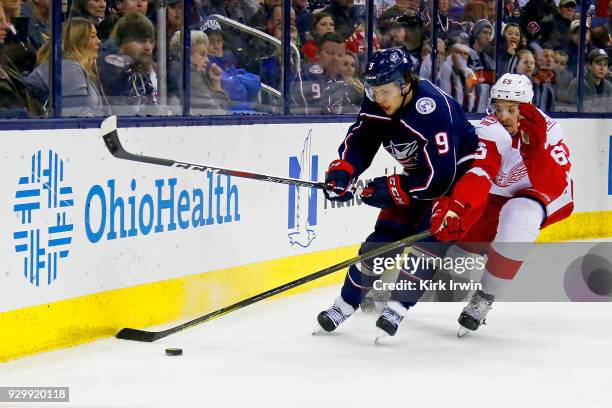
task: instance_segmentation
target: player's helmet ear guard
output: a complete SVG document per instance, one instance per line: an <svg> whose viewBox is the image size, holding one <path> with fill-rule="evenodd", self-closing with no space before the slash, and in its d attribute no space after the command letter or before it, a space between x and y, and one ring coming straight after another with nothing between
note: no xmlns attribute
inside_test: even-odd
<svg viewBox="0 0 612 408"><path fill-rule="evenodd" d="M494 108L491 103L495 100L504 100L522 103L531 103L534 95L531 81L524 75L506 73L495 83L491 89L489 103L490 109Z"/></svg>
<svg viewBox="0 0 612 408"><path fill-rule="evenodd" d="M371 87L383 85L393 82L397 82L401 90L407 85L405 79L406 73L416 79L416 64L411 56L407 53L403 47L397 47L378 51L373 54L367 65L364 76L365 80L365 91L369 99L374 100L374 93Z"/></svg>

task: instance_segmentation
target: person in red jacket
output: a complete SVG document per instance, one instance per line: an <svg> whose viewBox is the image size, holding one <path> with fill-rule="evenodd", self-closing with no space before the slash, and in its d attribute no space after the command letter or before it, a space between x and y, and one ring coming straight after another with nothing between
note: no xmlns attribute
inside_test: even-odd
<svg viewBox="0 0 612 408"><path fill-rule="evenodd" d="M476 330L485 320L494 299L500 297L519 269L530 247L516 243L534 243L542 228L568 217L573 210L572 183L569 173L570 168L569 151L563 140L563 132L559 123L544 114L532 104L533 92L529 79L523 75L504 74L492 88L490 108L494 113L485 117L475 129L479 139L479 148L469 171L455 184L451 195L436 200L432 210L431 231L441 241L459 241L452 249L456 256L465 251L473 253L486 253L488 257L481 281L482 289L476 292L459 317L460 335L468 330Z"/></svg>

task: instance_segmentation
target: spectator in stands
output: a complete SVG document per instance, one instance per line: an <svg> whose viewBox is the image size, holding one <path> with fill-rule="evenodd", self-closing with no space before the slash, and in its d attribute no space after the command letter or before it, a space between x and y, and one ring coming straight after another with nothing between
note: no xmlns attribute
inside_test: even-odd
<svg viewBox="0 0 612 408"><path fill-rule="evenodd" d="M283 63L281 59L280 46L275 53L275 54L262 60L260 72L261 82L277 90L280 90L282 86L281 82L281 67ZM290 26L291 34L291 39L292 43L296 44L298 39L298 29L294 26ZM275 32L275 38L280 40L282 37L282 26L278 26ZM291 77L295 76L294 61L292 57L291 62L292 72ZM266 101L265 104L271 104L271 101Z"/></svg>
<svg viewBox="0 0 612 408"><path fill-rule="evenodd" d="M512 23L519 24L521 20L521 5L525 5L529 0L503 0L502 23L507 24ZM489 18L491 20L495 20L496 10L496 0L488 0Z"/></svg>
<svg viewBox="0 0 612 408"><path fill-rule="evenodd" d="M210 62L208 58L208 51L209 43L207 35L203 32L198 30L192 30L191 34L190 99L190 115L218 115L227 114L230 101L229 97L222 87L221 83L222 69L215 64ZM181 31L176 31L173 36L170 43L170 52L173 57L169 67L169 88L171 96L170 104L180 106L180 81L182 70L181 58L182 46Z"/></svg>
<svg viewBox="0 0 612 408"><path fill-rule="evenodd" d="M104 19L106 14L107 6L106 0L74 0L72 3L71 16L77 17L78 16L83 17L90 20L96 26L101 23Z"/></svg>
<svg viewBox="0 0 612 408"><path fill-rule="evenodd" d="M73 17L65 23L62 35L62 112L62 116L108 116L110 112L99 87L98 79L94 71L96 59L100 44L94 24L88 19L80 17ZM25 79L29 86L38 90L40 95L48 99L49 89L48 79L49 73L49 44L48 42L38 51L38 67Z"/></svg>
<svg viewBox="0 0 612 408"><path fill-rule="evenodd" d="M521 32L525 37L527 45L534 51L537 47L530 43L534 42L536 43L549 40L553 31L553 26L554 16L557 10L554 0L531 0L521 9L521 21L519 25Z"/></svg>
<svg viewBox="0 0 612 408"><path fill-rule="evenodd" d="M559 2L558 11L555 13L554 18L553 30L549 39L550 41L556 49L564 47L568 37L571 22L577 18L576 11L576 2L573 0L560 0Z"/></svg>
<svg viewBox="0 0 612 408"><path fill-rule="evenodd" d="M237 61L236 55L230 50L224 49L224 35L225 35L219 22L212 18L210 18L204 22L204 23L200 28L207 36L209 45L208 48L208 58L210 62L215 64L225 71L236 65Z"/></svg>
<svg viewBox="0 0 612 408"><path fill-rule="evenodd" d="M261 31L265 31L266 27L269 17L272 13L275 6L281 6L281 0L263 0L263 2L257 10L253 16L250 21L250 26L257 29Z"/></svg>
<svg viewBox="0 0 612 408"><path fill-rule="evenodd" d="M335 24L331 15L324 12L314 14L313 24L310 31L310 38L303 45L301 49L302 55L306 57L310 63L318 62L318 55L317 43L321 37L327 33L335 31Z"/></svg>
<svg viewBox="0 0 612 408"><path fill-rule="evenodd" d="M380 23L389 20L393 20L402 15L418 15L422 18L420 11L420 0L396 0L395 5L387 9L379 16L378 21Z"/></svg>
<svg viewBox="0 0 612 408"><path fill-rule="evenodd" d="M29 18L21 15L21 7L20 0L0 0L0 4L3 8L8 27L4 41L3 51L17 68L25 78L34 68L36 64L36 48L31 44L28 33Z"/></svg>
<svg viewBox="0 0 612 408"><path fill-rule="evenodd" d="M536 62L537 72L534 77L537 82L542 83L555 83L555 71L554 50L550 44L544 43L539 51L536 55Z"/></svg>
<svg viewBox="0 0 612 408"><path fill-rule="evenodd" d="M402 25L405 33L403 45L409 54L413 56L418 63L419 68L423 57L423 48L424 42L427 36L424 31L424 26L422 18L418 15L403 15L398 18L398 22ZM439 40L443 40L440 37Z"/></svg>
<svg viewBox="0 0 612 408"><path fill-rule="evenodd" d="M470 112L474 110L475 100L475 96L473 92L474 86L478 84L478 80L472 69L468 68L468 60L470 57L470 50L465 39L459 35L455 35L450 38L447 52L447 57L440 68L439 79L440 88L456 99L461 104L466 112Z"/></svg>
<svg viewBox="0 0 612 408"><path fill-rule="evenodd" d="M354 5L354 0L331 0L331 4L322 11L332 16L335 27L335 31L346 39L348 38L357 27L365 21L365 10L363 6L358 6Z"/></svg>
<svg viewBox="0 0 612 408"><path fill-rule="evenodd" d="M568 71L567 66L568 57L564 50L555 50L554 58L555 64L555 89L567 89L571 80L573 77L572 73Z"/></svg>
<svg viewBox="0 0 612 408"><path fill-rule="evenodd" d="M612 46L612 39L605 25L600 25L591 29L591 43L593 47L602 49L607 50Z"/></svg>
<svg viewBox="0 0 612 408"><path fill-rule="evenodd" d="M485 70L495 70L495 63L492 43L494 26L486 19L476 21L471 30L471 41L472 47L477 53Z"/></svg>
<svg viewBox="0 0 612 408"><path fill-rule="evenodd" d="M467 64L474 72L478 80L478 84L475 88L475 94L474 111L481 113L486 112L491 87L495 82L495 61L493 58L493 50L491 45L493 36L493 26L487 19L477 20L473 26L471 32L471 41L472 49L476 56L474 57L472 51L470 54L472 62Z"/></svg>
<svg viewBox="0 0 612 408"><path fill-rule="evenodd" d="M610 112L612 109L612 83L606 77L608 70L609 59L607 53L601 49L594 49L587 55L587 70L585 75L583 99L583 112ZM571 81L569 88L563 97L568 102L576 102L578 93L578 76Z"/></svg>
<svg viewBox="0 0 612 408"><path fill-rule="evenodd" d="M579 56L580 34L580 20L574 20L570 25L569 37L566 43L565 51L568 56L568 70L576 77L578 73ZM590 30L587 29L586 32L585 42L587 51L591 49L590 40Z"/></svg>
<svg viewBox="0 0 612 408"><path fill-rule="evenodd" d="M224 51L224 39L222 30L219 22L211 18L206 21L200 29L206 33L208 37L208 58L211 64L219 66L222 70L222 74L221 83L224 90L228 95L231 101L229 110L234 113L250 113L254 112L254 104L261 86L261 82L259 76L250 73L243 69L236 68L236 59L233 53L229 51ZM283 26L277 26L278 29Z"/></svg>
<svg viewBox="0 0 612 408"><path fill-rule="evenodd" d="M0 7L0 118L25 118L31 116L36 116L40 114L40 106L34 97L30 94L19 70L10 59L4 51L4 47L7 31L10 25L2 7Z"/></svg>
<svg viewBox="0 0 612 408"><path fill-rule="evenodd" d="M148 0L115 0L113 9L109 15L98 25L98 36L102 41L108 38L118 20L126 13L131 12L136 12L146 16L148 8Z"/></svg>
<svg viewBox="0 0 612 408"><path fill-rule="evenodd" d="M314 21L314 17L313 13L309 10L308 5L308 0L292 0L292 6L295 11L296 15L296 27L298 31L299 35L299 40L298 44L304 44L307 39L307 34L313 26Z"/></svg>
<svg viewBox="0 0 612 408"><path fill-rule="evenodd" d="M37 50L49 39L49 10L50 0L28 0L22 4L21 15L28 18L28 38L33 47Z"/></svg>
<svg viewBox="0 0 612 408"><path fill-rule="evenodd" d="M553 112L555 109L555 93L552 84L549 82L539 80L534 74L536 69L536 60L532 52L528 49L520 49L516 54L518 61L514 73L527 76L531 81L534 94L533 102L537 107L546 112Z"/></svg>
<svg viewBox="0 0 612 408"><path fill-rule="evenodd" d="M319 41L319 63L304 65L301 77L294 81L293 88L293 100L296 107L295 111L309 114L346 113L358 111L361 102L362 94L357 93L353 87L345 83L342 78L342 71L343 61L346 53L344 37L334 32L325 34Z"/></svg>
<svg viewBox="0 0 612 408"><path fill-rule="evenodd" d="M464 9L461 24L465 32L470 33L472 32L472 28L475 22L485 19L488 20L488 14L486 2L478 0L475 0L468 3L467 4Z"/></svg>
<svg viewBox="0 0 612 408"><path fill-rule="evenodd" d="M155 31L153 24L142 14L132 12L124 15L117 23L109 40L103 43L98 60L99 78L104 92L108 99L115 114L128 115L157 115L158 92L157 79L153 58Z"/></svg>
<svg viewBox="0 0 612 408"><path fill-rule="evenodd" d="M166 32L168 43L173 36L175 32L181 29L182 23L183 5L181 0L168 0L167 4L166 19Z"/></svg>
<svg viewBox="0 0 612 408"><path fill-rule="evenodd" d="M377 25L380 35L381 46L383 49L403 46L406 35L405 27L397 20L404 15L411 17L417 14L413 12L403 13L396 8L393 12L389 12L395 7L391 7L385 11L378 20Z"/></svg>
<svg viewBox="0 0 612 408"><path fill-rule="evenodd" d="M359 60L356 54L350 51L347 51L343 60L342 71L342 78L349 86L353 87L358 94L364 94L364 86L360 79L362 75L359 70Z"/></svg>
<svg viewBox="0 0 612 408"><path fill-rule="evenodd" d="M277 5L272 8L271 14L268 18L266 22L266 27L265 31L269 34L273 35L275 28L283 24L283 10L281 5ZM292 7L290 10L290 15L291 25L295 25L296 21L296 16L295 12Z"/></svg>
<svg viewBox="0 0 612 408"><path fill-rule="evenodd" d="M437 33L437 37L447 42L448 38L456 32L465 32L462 26L459 22L452 19L448 17L448 12L450 4L450 0L439 0L438 16L434 16L433 20L435 23L435 28ZM425 32L428 33L431 31L431 21L425 27Z"/></svg>
<svg viewBox="0 0 612 408"><path fill-rule="evenodd" d="M496 15L497 11L496 6L497 0L485 0L487 6L487 10L488 20L494 25L496 21ZM518 23L518 21L505 21L501 20L506 24L511 23L511 22Z"/></svg>
<svg viewBox="0 0 612 408"><path fill-rule="evenodd" d="M502 48L500 74L510 72L510 68L509 64L512 57L514 56L522 41L521 33L520 29L518 25L513 23L508 23L504 28L502 32L503 39L502 40Z"/></svg>

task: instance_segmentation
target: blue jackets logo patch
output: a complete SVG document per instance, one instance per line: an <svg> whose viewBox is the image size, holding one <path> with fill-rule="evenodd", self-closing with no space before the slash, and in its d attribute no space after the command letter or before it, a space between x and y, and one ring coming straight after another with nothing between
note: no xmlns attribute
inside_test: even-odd
<svg viewBox="0 0 612 408"><path fill-rule="evenodd" d="M418 113L423 114L428 114L432 112L436 109L436 105L435 101L431 98L427 97L425 97L418 99L415 105L416 105L416 109Z"/></svg>

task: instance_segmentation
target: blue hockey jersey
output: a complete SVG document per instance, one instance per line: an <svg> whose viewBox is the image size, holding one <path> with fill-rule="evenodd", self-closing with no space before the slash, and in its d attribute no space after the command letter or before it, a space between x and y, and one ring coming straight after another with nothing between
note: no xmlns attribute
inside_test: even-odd
<svg viewBox="0 0 612 408"><path fill-rule="evenodd" d="M474 127L468 122L459 103L427 80L419 79L415 87L411 101L392 116L387 116L377 103L364 98L357 120L349 129L345 138L339 149L340 158L351 163L355 170L354 178L358 176L369 167L381 144L400 164L407 179L408 191L412 199L431 200L449 193L453 184L467 168L467 164L473 159L478 143ZM461 171L458 166L465 163Z"/></svg>

